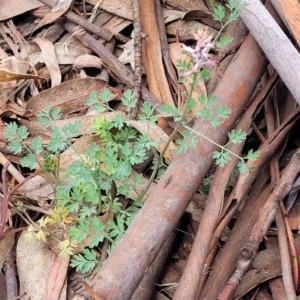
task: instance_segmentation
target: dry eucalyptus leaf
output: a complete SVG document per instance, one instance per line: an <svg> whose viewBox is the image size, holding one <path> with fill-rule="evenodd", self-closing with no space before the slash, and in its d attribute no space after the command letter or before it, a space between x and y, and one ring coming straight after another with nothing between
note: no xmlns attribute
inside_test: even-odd
<svg viewBox="0 0 300 300"><path fill-rule="evenodd" d="M103 27L104 28L108 30L114 35L118 33L127 27L133 22L128 20L115 16L107 22Z"/></svg>
<svg viewBox="0 0 300 300"><path fill-rule="evenodd" d="M94 55L85 54L85 55L78 56L75 60L73 66L74 69L79 70L83 69L84 68L89 68L93 67L94 68L101 69L103 65L102 59Z"/></svg>
<svg viewBox="0 0 300 300"><path fill-rule="evenodd" d="M57 61L56 55L53 43L48 40L39 37L32 40L40 47L43 57L45 63L49 72L51 80L51 86L52 88L60 84L61 82L61 74L58 62Z"/></svg>
<svg viewBox="0 0 300 300"><path fill-rule="evenodd" d="M65 45L61 43L56 43L55 45L54 43L55 52L58 64L69 65L74 63L77 57L84 55L88 53L86 49L79 47L71 45ZM42 63L45 61L41 52L35 52L37 53L30 54L29 57L30 62L34 65L38 63Z"/></svg>
<svg viewBox="0 0 300 300"><path fill-rule="evenodd" d="M33 300L37 300L46 299L47 285L52 266L56 258L57 254L50 249L49 245L37 239L35 234L32 235L32 242L28 242L25 238L24 231L18 240L17 247L17 261L18 273L20 285L20 295L26 294L27 299ZM66 300L66 292L67 282L65 281L63 289L59 298L58 299L62 300Z"/></svg>
<svg viewBox="0 0 300 300"><path fill-rule="evenodd" d="M0 82L8 82L21 79L42 79L37 75L28 74L20 73L16 73L1 69L0 70Z"/></svg>
<svg viewBox="0 0 300 300"><path fill-rule="evenodd" d="M53 108L59 106L63 115L64 116L79 110L86 108L86 102L89 96L92 91L96 91L98 92L105 87L109 89L113 95L113 99L120 99L122 94L119 90L108 86L106 82L96 79L84 78L86 79L77 79L66 81L55 87L50 89L45 90L36 96L31 98L28 102L26 108L28 111L35 115L40 112L46 109L49 105Z"/></svg>
<svg viewBox="0 0 300 300"><path fill-rule="evenodd" d="M198 21L186 21L178 20L173 22L166 25L166 31L168 35L176 36L178 33L179 37L187 37L191 39L194 39L193 34L194 29L192 28L196 25L200 25ZM207 29L206 28L212 33L215 35L219 32L218 31L213 29L212 28L202 24L201 28Z"/></svg>
<svg viewBox="0 0 300 300"><path fill-rule="evenodd" d="M220 30L221 26L220 27L220 22L214 20L211 13L206 11L200 10L191 10L187 12L182 16L182 21L190 21L195 20L200 21L200 22L216 29L216 30Z"/></svg>
<svg viewBox="0 0 300 300"><path fill-rule="evenodd" d="M131 0L103 0L101 4L101 8L104 10L109 12L115 15L126 19L131 20L133 19L132 6ZM89 3L94 6L98 4L99 0L86 0L87 3Z"/></svg>
<svg viewBox="0 0 300 300"><path fill-rule="evenodd" d="M208 11L208 10L204 2L205 1L195 1L177 0L166 0L167 5L178 9L179 10L185 11L196 10L201 10Z"/></svg>
<svg viewBox="0 0 300 300"><path fill-rule="evenodd" d="M120 46L123 50L122 54L118 57L118 60L124 64L130 64L133 70L134 68L134 39L130 39L126 44Z"/></svg>
<svg viewBox="0 0 300 300"><path fill-rule="evenodd" d="M67 11L72 3L73 0L57 0L56 4L55 5L52 9L51 12L46 15L39 23L35 28L33 31L35 31L43 26L51 23L58 19L61 16Z"/></svg>
<svg viewBox="0 0 300 300"><path fill-rule="evenodd" d="M13 18L13 17L18 16L28 11L35 9L44 5L44 4L37 0L18 0L17 4L17 6L15 1L7 0L1 0L0 18L0 22L1 21Z"/></svg>
<svg viewBox="0 0 300 300"><path fill-rule="evenodd" d="M11 250L14 244L15 238L15 234L9 234L2 239L0 245L0 268L2 269L4 261ZM10 228L4 232L6 234L10 233L13 229L14 228Z"/></svg>
<svg viewBox="0 0 300 300"><path fill-rule="evenodd" d="M48 180L43 177L44 176L37 175L29 180L18 189L16 193L25 197L28 197L29 199L37 201L42 203L43 201L51 199L54 199L53 187L51 185Z"/></svg>
<svg viewBox="0 0 300 300"><path fill-rule="evenodd" d="M174 21L182 18L182 17L185 13L182 11L175 10L163 9L163 15L165 24L167 24Z"/></svg>

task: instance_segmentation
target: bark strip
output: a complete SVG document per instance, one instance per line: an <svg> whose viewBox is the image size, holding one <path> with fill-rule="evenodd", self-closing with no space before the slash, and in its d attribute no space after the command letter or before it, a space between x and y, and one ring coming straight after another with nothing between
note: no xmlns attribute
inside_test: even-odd
<svg viewBox="0 0 300 300"><path fill-rule="evenodd" d="M253 229L249 238L243 248L240 254L236 269L227 282L227 283L220 295L218 299L223 300L231 299L230 298L239 282L243 279L245 273L249 268L261 242L271 224L274 219L279 204L287 195L293 186L294 181L300 170L300 149L298 149L285 171L280 181L278 186L270 196L260 212L259 217Z"/></svg>
<svg viewBox="0 0 300 300"><path fill-rule="evenodd" d="M299 53L267 10L259 0L247 0L248 6L240 12L241 17L260 46L263 50L277 72L299 105L300 103L300 68L298 67L300 64L300 57Z"/></svg>

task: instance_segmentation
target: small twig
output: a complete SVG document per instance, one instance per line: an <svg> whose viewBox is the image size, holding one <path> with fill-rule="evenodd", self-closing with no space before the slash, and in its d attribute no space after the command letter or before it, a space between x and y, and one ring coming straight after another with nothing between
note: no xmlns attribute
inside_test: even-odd
<svg viewBox="0 0 300 300"><path fill-rule="evenodd" d="M3 267L5 274L6 285L7 295L7 299L13 299L17 297L18 295L18 286L16 276L16 267L14 261L13 253L11 250L10 252L7 256L3 265Z"/></svg>
<svg viewBox="0 0 300 300"><path fill-rule="evenodd" d="M102 250L101 248L100 262L104 262L107 258L108 255L107 250L109 246L109 242L106 238L103 243Z"/></svg>
<svg viewBox="0 0 300 300"><path fill-rule="evenodd" d="M285 218L286 214L286 211L283 203L281 202L279 206L280 208L281 214L277 212L276 217L276 223L278 227L278 237L280 249L281 257L282 271L282 275L284 283L286 293L289 294L291 289L297 288L298 284L298 264L297 253L293 236L288 220ZM271 135L279 125L279 121L276 122L275 110L272 104L271 98L268 98L265 104L265 110L267 129L268 135ZM280 179L279 161L278 158L277 151L270 161L271 187L271 191L275 188ZM257 127L256 132L262 141L260 142L265 142L266 140L263 136ZM294 282L292 276L292 270L293 268ZM293 267L291 269L291 261ZM289 247L286 245L289 244Z"/></svg>
<svg viewBox="0 0 300 300"><path fill-rule="evenodd" d="M84 0L82 1L83 5L83 13L84 19L87 19L86 5L86 1Z"/></svg>
<svg viewBox="0 0 300 300"><path fill-rule="evenodd" d="M283 175L277 187L270 196L265 204L262 208L258 219L254 227L248 240L240 253L240 255L236 269L227 282L227 283L220 295L219 300L225 300L230 299L231 296L239 282L240 282L249 268L263 238L267 232L270 225L274 219L279 204L289 192L292 187L296 177L298 176L300 169L300 147L292 158Z"/></svg>
<svg viewBox="0 0 300 300"><path fill-rule="evenodd" d="M83 44L87 46L92 50L102 59L104 63L120 80L131 88L133 88L134 86L133 73L125 66L111 53L102 45L94 38L90 35L86 33L82 34L74 34L75 38L82 42ZM156 109L162 105L149 91L146 87L142 86L142 94L143 98L152 104ZM69 22L64 22L64 28L72 34L76 27L73 23Z"/></svg>
<svg viewBox="0 0 300 300"><path fill-rule="evenodd" d="M111 40L113 36L113 34L108 30L104 28L99 27L96 25L75 14L74 12L69 11L64 14L65 18L79 25L85 29L93 33L107 41ZM39 1L51 8L55 5L55 2L51 0L43 0Z"/></svg>
<svg viewBox="0 0 300 300"><path fill-rule="evenodd" d="M289 246L287 238L287 229L285 225L282 213L279 209L276 214L276 221L278 236L279 245L281 261L282 274L285 291L288 300L296 300L296 296L294 283L293 280L291 264L289 252Z"/></svg>
<svg viewBox="0 0 300 300"><path fill-rule="evenodd" d="M138 115L141 102L141 93L142 71L142 28L140 12L139 5L139 1L137 0L131 0L133 9L133 15L134 37L134 86L133 90L137 99L137 104L131 111L129 118L133 120L135 120L136 119Z"/></svg>
<svg viewBox="0 0 300 300"><path fill-rule="evenodd" d="M29 176L21 182L16 186L9 192L8 191L6 180L6 175L10 162L6 163L2 171L2 177L3 193L2 200L0 206L0 242L1 242L7 215L8 206L8 202L10 198L16 191L16 190L33 177L37 175L37 173L34 173Z"/></svg>
<svg viewBox="0 0 300 300"><path fill-rule="evenodd" d="M6 163L2 171L2 179L3 191L3 195L1 200L0 213L0 242L2 239L2 235L4 230L4 226L6 222L7 213L8 205L8 191L6 179L6 174L8 167L10 164L11 163Z"/></svg>

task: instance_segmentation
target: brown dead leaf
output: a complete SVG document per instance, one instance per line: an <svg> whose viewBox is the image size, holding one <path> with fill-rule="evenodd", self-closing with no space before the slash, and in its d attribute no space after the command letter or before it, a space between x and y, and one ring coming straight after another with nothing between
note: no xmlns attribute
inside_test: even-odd
<svg viewBox="0 0 300 300"><path fill-rule="evenodd" d="M39 23L35 28L33 31L33 32L45 25L49 24L55 21L66 12L69 8L73 0L57 0L56 4L55 5L51 10L51 12L46 15Z"/></svg>
<svg viewBox="0 0 300 300"><path fill-rule="evenodd" d="M132 22L128 20L115 16L109 20L103 27L104 28L108 30L114 35L118 33L127 27L131 24L132 24Z"/></svg>
<svg viewBox="0 0 300 300"><path fill-rule="evenodd" d="M0 22L0 33L6 42L16 58L21 59L21 58L20 54L23 49L25 45L25 41L20 33L16 28L12 19L9 20L5 22Z"/></svg>
<svg viewBox="0 0 300 300"><path fill-rule="evenodd" d="M148 35L149 37L146 41L145 38L142 42L142 57L143 63L147 77L148 81L149 89L157 98L161 103L174 105L174 101L171 92L170 87L167 80L163 63L161 44L159 35L159 31L156 19L155 5L153 1L148 0L144 1L139 0L141 4L143 1L143 5L140 5L141 21L143 28L144 33Z"/></svg>
<svg viewBox="0 0 300 300"><path fill-rule="evenodd" d="M182 20L178 20L176 21L175 21L166 25L166 31L168 35L170 35L174 36L179 35L179 37L184 37L190 39L194 39L193 34L193 28L197 23L199 26L199 22L197 21L187 21L183 22ZM217 31L212 28L202 24L201 27L210 30L215 36L217 33Z"/></svg>
<svg viewBox="0 0 300 300"><path fill-rule="evenodd" d="M7 109L6 105L9 98L14 102L15 98L13 93L19 84L21 84L24 79L32 78L36 79L40 79L40 77L36 75L32 74L26 74L30 70L30 66L28 62L19 61L14 57L6 57L0 61L0 114L2 115Z"/></svg>
<svg viewBox="0 0 300 300"><path fill-rule="evenodd" d="M6 70L0 69L0 82L8 82L21 79L42 79L37 75L27 74L17 73L11 72Z"/></svg>
<svg viewBox="0 0 300 300"><path fill-rule="evenodd" d="M124 64L130 64L133 70L134 68L134 39L132 39L125 43L125 44L120 46L123 50L122 54L118 57L119 61L123 63Z"/></svg>
<svg viewBox="0 0 300 300"><path fill-rule="evenodd" d="M186 11L195 10L202 10L206 11L208 10L204 2L205 1L192 1L174 0L167 0L166 3L172 7L175 7L179 9L180 10Z"/></svg>
<svg viewBox="0 0 300 300"><path fill-rule="evenodd" d="M56 43L55 45L54 43L55 53L56 57L59 64L67 65L74 64L76 58L83 55L87 54L88 52L86 49L79 47L71 45L65 45L61 43ZM38 63L42 63L45 61L41 52L37 52L29 55L29 59L30 61L33 65L37 65Z"/></svg>
<svg viewBox="0 0 300 300"><path fill-rule="evenodd" d="M0 19L0 21L6 20L12 18L12 17L20 15L28 11L35 9L44 5L44 4L37 0L18 0L17 4L17 6L15 1L7 0L1 0Z"/></svg>
<svg viewBox="0 0 300 300"><path fill-rule="evenodd" d="M101 4L102 9L111 13L114 15L130 20L132 20L133 19L132 8L131 0L103 0ZM86 2L92 4L94 7L100 1L98 0L86 0Z"/></svg>
<svg viewBox="0 0 300 300"><path fill-rule="evenodd" d="M80 70L83 68L92 68L90 67L101 69L103 64L102 59L94 55L90 55L86 54L87 55L82 55L77 57L74 62L73 67L75 69Z"/></svg>
<svg viewBox="0 0 300 300"><path fill-rule="evenodd" d="M17 262L18 272L20 283L20 295L26 294L27 297L32 300L37 300L46 299L47 285L48 279L54 262L56 258L57 254L53 252L47 244L37 239L35 234L32 235L33 241L29 242L25 240L24 231L20 237L17 244ZM66 300L66 281L64 281L64 285L63 290L59 298L61 300Z"/></svg>
<svg viewBox="0 0 300 300"><path fill-rule="evenodd" d="M207 11L199 10L193 10L186 12L182 17L182 21L187 21L196 20L201 22L202 23L212 27L216 29L216 30L220 30L221 26L220 27L220 22L214 20L211 13Z"/></svg>
<svg viewBox="0 0 300 300"><path fill-rule="evenodd" d="M184 12L182 11L175 10L163 9L163 13L164 19L165 24L172 22L176 20L181 19L184 14Z"/></svg>
<svg viewBox="0 0 300 300"><path fill-rule="evenodd" d="M33 40L40 47L43 57L45 63L49 72L51 80L51 86L52 88L60 84L61 82L61 74L58 62L57 61L56 55L53 43L48 40L38 37Z"/></svg>
<svg viewBox="0 0 300 300"><path fill-rule="evenodd" d="M112 100L113 99L120 99L122 94L118 89L112 88L108 86L106 82L96 79L84 78L86 79L77 79L66 81L55 87L44 91L29 100L26 106L27 110L34 115L46 109L49 105L53 108L59 106L64 117L65 116L70 113L86 108L86 102L89 95L93 90L98 92L105 87L109 88L113 96Z"/></svg>
<svg viewBox="0 0 300 300"><path fill-rule="evenodd" d="M17 190L16 194L21 195L30 199L33 200L43 203L43 201L51 199L54 199L54 195L52 186L51 185L48 181L48 180L43 177L39 175L37 175L29 180L24 184Z"/></svg>
<svg viewBox="0 0 300 300"><path fill-rule="evenodd" d="M1 240L0 247L0 268L2 269L3 264L7 256L11 250L14 244L15 238L15 234L9 234ZM4 232L7 234L13 230L13 228L10 228Z"/></svg>

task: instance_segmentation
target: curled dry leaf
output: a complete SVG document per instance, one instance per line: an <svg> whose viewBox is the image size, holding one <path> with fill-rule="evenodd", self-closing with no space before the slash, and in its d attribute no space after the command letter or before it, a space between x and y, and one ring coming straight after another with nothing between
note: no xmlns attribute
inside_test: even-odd
<svg viewBox="0 0 300 300"><path fill-rule="evenodd" d="M123 50L122 54L119 56L118 60L124 64L128 64L128 62L131 66L133 70L134 68L134 39L131 39L125 44L119 47L124 49Z"/></svg>
<svg viewBox="0 0 300 300"><path fill-rule="evenodd" d="M35 31L43 26L51 23L58 19L61 16L68 10L73 0L57 0L56 4L55 5L52 9L51 12L46 15L39 23L35 28L34 31Z"/></svg>
<svg viewBox="0 0 300 300"><path fill-rule="evenodd" d="M34 41L40 48L46 65L51 79L51 86L52 88L60 84L61 82L61 74L54 47L53 43L48 40L39 37L34 39Z"/></svg>
<svg viewBox="0 0 300 300"><path fill-rule="evenodd" d="M15 1L7 0L1 0L0 19L0 21L6 20L22 14L28 11L35 9L44 5L44 4L37 0L18 0L17 5Z"/></svg>
<svg viewBox="0 0 300 300"><path fill-rule="evenodd" d="M101 69L103 65L102 59L94 55L90 55L86 54L87 55L82 55L77 57L74 62L73 67L74 69L79 70L83 69L84 68L96 68Z"/></svg>
<svg viewBox="0 0 300 300"><path fill-rule="evenodd" d="M184 14L184 12L176 10L163 9L163 13L165 25L166 24L176 20L181 19Z"/></svg>
<svg viewBox="0 0 300 300"><path fill-rule="evenodd" d="M182 21L186 21L195 20L199 21L202 23L212 27L217 30L220 30L221 27L219 22L213 19L212 14L209 12L202 10L193 10L186 12L182 17Z"/></svg>
<svg viewBox="0 0 300 300"><path fill-rule="evenodd" d="M56 56L58 64L69 65L74 63L77 57L87 54L87 49L86 49L72 45L65 45L61 43L55 43L54 46ZM32 64L35 65L38 63L42 63L45 62L43 56L41 52L37 52L29 55L29 59Z"/></svg>

